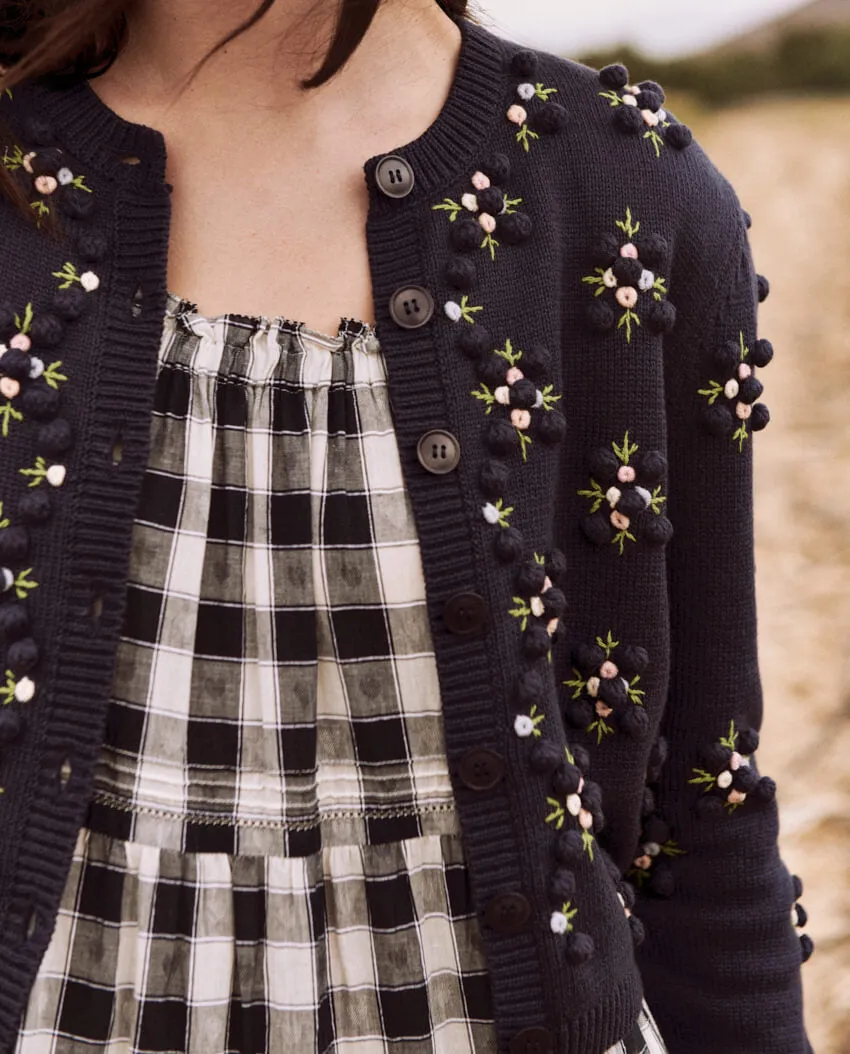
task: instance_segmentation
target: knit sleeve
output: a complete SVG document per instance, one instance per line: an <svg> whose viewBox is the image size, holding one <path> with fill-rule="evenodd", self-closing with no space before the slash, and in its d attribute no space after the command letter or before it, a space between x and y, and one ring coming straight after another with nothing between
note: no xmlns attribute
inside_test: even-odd
<svg viewBox="0 0 850 1054"><path fill-rule="evenodd" d="M769 439L761 373L773 355L772 345L757 332L757 309L769 286L754 270L744 213L731 186L707 163L710 172L699 206L690 210L674 252L671 293L678 307L678 322L664 346L669 476L667 510L675 531L667 551L671 676L662 729L668 758L656 779L653 820L667 840L661 851L671 881L642 897L638 912L646 924L647 939L638 952L648 999L672 1054L768 1054L806 1054L810 1049L804 1032L800 969L812 946L794 925L805 916L795 903L801 883L787 871L778 851L777 785L759 769L757 745L763 710L758 651L755 588L753 497L754 450ZM769 399L770 370L765 370L765 401ZM648 850L659 853L658 840Z"/></svg>

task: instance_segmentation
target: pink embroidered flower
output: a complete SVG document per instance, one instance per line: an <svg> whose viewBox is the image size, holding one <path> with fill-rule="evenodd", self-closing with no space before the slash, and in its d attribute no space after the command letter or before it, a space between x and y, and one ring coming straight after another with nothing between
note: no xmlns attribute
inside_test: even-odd
<svg viewBox="0 0 850 1054"><path fill-rule="evenodd" d="M627 530L630 524L630 519L615 509L611 514L610 519L612 524L619 530L623 531Z"/></svg>
<svg viewBox="0 0 850 1054"><path fill-rule="evenodd" d="M605 718L609 716L613 713L613 709L609 707L603 702L601 700L597 700L594 710L601 717Z"/></svg>
<svg viewBox="0 0 850 1054"><path fill-rule="evenodd" d="M12 348L26 352L30 351L31 345L31 340L28 335L21 333L16 333L11 339L9 343Z"/></svg>
<svg viewBox="0 0 850 1054"><path fill-rule="evenodd" d="M619 675L619 670L616 664L609 660L605 660L599 668L599 672L600 676L607 679L611 679Z"/></svg>
<svg viewBox="0 0 850 1054"><path fill-rule="evenodd" d="M593 815L586 809L582 808L579 814L579 823L584 830L590 830L593 824Z"/></svg>
<svg viewBox="0 0 850 1054"><path fill-rule="evenodd" d="M733 750L729 763L730 768L734 771L738 770L742 764L743 758L739 752Z"/></svg>
<svg viewBox="0 0 850 1054"><path fill-rule="evenodd" d="M548 633L550 637L553 636L558 629L560 624L560 619L556 617L548 621L546 628Z"/></svg>
<svg viewBox="0 0 850 1054"><path fill-rule="evenodd" d="M17 396L20 391L20 384L18 380L5 376L0 379L0 392L6 399L11 399Z"/></svg>
<svg viewBox="0 0 850 1054"><path fill-rule="evenodd" d="M734 804L740 804L744 802L747 796L745 792L736 789L732 789L727 796L727 801Z"/></svg>
<svg viewBox="0 0 850 1054"><path fill-rule="evenodd" d="M516 408L511 411L511 422L517 429L526 430L529 428L531 421L531 416L529 411L525 409Z"/></svg>
<svg viewBox="0 0 850 1054"><path fill-rule="evenodd" d="M638 259L639 255L637 247L632 243L627 243L620 248L620 256L624 258Z"/></svg>
<svg viewBox="0 0 850 1054"><path fill-rule="evenodd" d="M476 171L471 178L471 181L476 190L483 190L489 188L491 185L491 180L486 174L480 171Z"/></svg>
<svg viewBox="0 0 850 1054"><path fill-rule="evenodd" d="M507 111L507 116L510 121L518 125L522 125L526 123L527 119L527 112L524 107L523 107L518 104L512 104Z"/></svg>
<svg viewBox="0 0 850 1054"><path fill-rule="evenodd" d="M618 303L623 307L627 309L633 308L638 302L638 294L637 290L630 286L627 286L618 288L615 295Z"/></svg>
<svg viewBox="0 0 850 1054"><path fill-rule="evenodd" d="M751 417L753 410L752 404L746 404L739 402L736 405L736 416L741 420L747 420Z"/></svg>
<svg viewBox="0 0 850 1054"><path fill-rule="evenodd" d="M31 165L32 160L36 155L36 151L32 151L26 154L25 154L22 160L22 166L29 175L33 174L32 163Z"/></svg>
<svg viewBox="0 0 850 1054"><path fill-rule="evenodd" d="M649 110L641 110L641 114L645 123L650 127L656 127L659 123L659 118L657 114Z"/></svg>
<svg viewBox="0 0 850 1054"><path fill-rule="evenodd" d="M40 194L47 195L52 194L57 188L58 184L56 179L49 175L39 175L34 181L34 187Z"/></svg>
<svg viewBox="0 0 850 1054"><path fill-rule="evenodd" d="M516 381L524 378L524 374L517 366L511 366L507 372L506 379L508 385L513 385Z"/></svg>
<svg viewBox="0 0 850 1054"><path fill-rule="evenodd" d="M641 855L634 860L634 866L642 870L648 870L652 864L652 858L648 855Z"/></svg>
<svg viewBox="0 0 850 1054"><path fill-rule="evenodd" d="M744 379L752 375L752 367L747 363L741 363L738 367L738 375L739 379Z"/></svg>
<svg viewBox="0 0 850 1054"><path fill-rule="evenodd" d="M479 216L479 224L486 233L491 234L496 230L496 221L493 216L487 213L481 213Z"/></svg>
<svg viewBox="0 0 850 1054"><path fill-rule="evenodd" d="M623 483L633 482L636 478L636 473L634 467L630 465L622 465L618 468L617 475L618 480Z"/></svg>

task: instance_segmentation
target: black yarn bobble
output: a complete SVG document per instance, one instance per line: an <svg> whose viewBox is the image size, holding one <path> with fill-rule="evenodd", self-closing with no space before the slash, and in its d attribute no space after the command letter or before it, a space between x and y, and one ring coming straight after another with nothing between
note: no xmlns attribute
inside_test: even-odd
<svg viewBox="0 0 850 1054"><path fill-rule="evenodd" d="M803 885L802 880L797 874L791 874L794 902L792 906L791 915L792 924L797 928L802 928L806 926L808 921L808 914L799 900L803 892ZM814 942L808 934L799 934L802 961L806 962L812 955L814 948Z"/></svg>
<svg viewBox="0 0 850 1054"><path fill-rule="evenodd" d="M719 391L706 385L702 390L704 401L701 411L703 425L711 435L728 438L734 435L743 422L754 432L763 430L770 421L769 409L765 404L757 401L763 393L763 385L752 373L753 366L762 368L770 364L774 356L774 348L769 340L759 339L750 347L744 345L743 356L741 341L731 341L715 350L713 364L719 380L712 379L710 385L719 385ZM713 398L707 392L713 392Z"/></svg>

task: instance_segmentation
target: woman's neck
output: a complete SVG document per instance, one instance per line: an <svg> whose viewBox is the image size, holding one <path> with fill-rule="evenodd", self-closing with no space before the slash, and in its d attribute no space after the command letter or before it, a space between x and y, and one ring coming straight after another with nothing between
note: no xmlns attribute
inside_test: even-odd
<svg viewBox="0 0 850 1054"><path fill-rule="evenodd" d="M161 126L169 123L169 115L212 122L214 128L247 122L258 129L284 119L292 134L300 128L315 130L315 121L337 127L393 120L393 113L404 114L406 99L415 110L417 95L434 96L435 86L450 85L460 45L460 31L433 0L384 0L357 51L335 78L318 89L303 91L298 83L318 68L333 34L337 4L309 0L278 0L257 24L219 51L207 62L181 95L180 90L192 69L215 44L255 11L253 0L139 0L129 13L129 42L110 70L92 84L105 101L128 119Z"/></svg>

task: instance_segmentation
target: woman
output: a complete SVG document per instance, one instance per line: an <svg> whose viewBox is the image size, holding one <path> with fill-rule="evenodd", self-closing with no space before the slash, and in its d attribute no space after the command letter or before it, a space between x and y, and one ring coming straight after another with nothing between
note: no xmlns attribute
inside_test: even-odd
<svg viewBox="0 0 850 1054"><path fill-rule="evenodd" d="M778 858L775 787L754 759L761 719L752 546L752 437L769 421L756 373L773 355L755 320L768 284L753 272L742 206L650 81L635 85L620 65L598 71L502 40L470 19L464 0L229 3L92 0L23 6L7 34L0 372L0 555L6 679L1 708L0 1052L492 1052L805 1054L799 964L810 952L798 881Z"/></svg>

